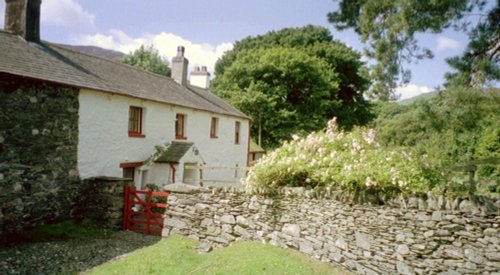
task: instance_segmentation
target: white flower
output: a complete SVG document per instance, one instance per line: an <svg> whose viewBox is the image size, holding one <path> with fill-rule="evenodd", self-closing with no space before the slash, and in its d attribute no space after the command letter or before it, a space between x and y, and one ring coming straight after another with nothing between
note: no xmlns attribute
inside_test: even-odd
<svg viewBox="0 0 500 275"><path fill-rule="evenodd" d="M369 144L373 144L375 141L376 133L374 129L370 129L366 135L364 135L364 137L365 141Z"/></svg>
<svg viewBox="0 0 500 275"><path fill-rule="evenodd" d="M374 181L369 177L367 177L365 181L365 185L368 187L377 185L376 184L376 182Z"/></svg>

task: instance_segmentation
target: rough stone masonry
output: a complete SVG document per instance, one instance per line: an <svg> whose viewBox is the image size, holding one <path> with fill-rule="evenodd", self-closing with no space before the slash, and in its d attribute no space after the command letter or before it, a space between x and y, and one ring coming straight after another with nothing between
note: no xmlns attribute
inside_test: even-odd
<svg viewBox="0 0 500 275"><path fill-rule="evenodd" d="M0 81L0 155L0 234L19 230L28 225L35 225L54 218L67 215L78 192L79 179L77 170L78 116L78 90L70 88L51 86L10 77L2 76Z"/></svg>
<svg viewBox="0 0 500 275"><path fill-rule="evenodd" d="M28 80L0 74L0 244L10 233L49 222L70 218L90 218L115 227L120 224L123 205L123 190L124 180L103 178L81 180L78 175L77 166L78 120L78 89Z"/></svg>
<svg viewBox="0 0 500 275"><path fill-rule="evenodd" d="M190 190L183 194L175 193L169 197L170 207L167 211L168 216L165 220L164 235L175 234L186 235L201 242L198 248L199 252L207 252L216 247L226 246L235 241L244 240L255 240L264 241L277 246L295 249L322 261L339 264L359 274L498 274L500 268L499 219L498 212L490 213L466 200L430 196L426 199L416 198L398 199L390 206L351 205L328 198L315 199L306 191L298 189L272 198L231 192Z"/></svg>

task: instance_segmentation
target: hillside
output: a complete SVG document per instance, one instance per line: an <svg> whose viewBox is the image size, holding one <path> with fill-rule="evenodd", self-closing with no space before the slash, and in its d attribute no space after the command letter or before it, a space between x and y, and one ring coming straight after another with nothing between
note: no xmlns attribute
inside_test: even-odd
<svg viewBox="0 0 500 275"><path fill-rule="evenodd" d="M408 105L418 100L423 99L427 99L435 96L438 95L439 91L434 91L430 92L422 94L406 99L397 102L403 105Z"/></svg>
<svg viewBox="0 0 500 275"><path fill-rule="evenodd" d="M124 56L125 56L125 54L121 52L102 48L95 46L90 46L70 45L60 44L58 45L66 48L84 53L93 55L105 58L116 60Z"/></svg>

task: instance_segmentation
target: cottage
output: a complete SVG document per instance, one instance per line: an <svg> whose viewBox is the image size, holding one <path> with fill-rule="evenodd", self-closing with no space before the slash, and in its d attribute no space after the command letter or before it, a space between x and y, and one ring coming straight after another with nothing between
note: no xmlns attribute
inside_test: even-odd
<svg viewBox="0 0 500 275"><path fill-rule="evenodd" d="M5 120L12 121L13 129L0 129L0 144L6 150L20 145L20 135L28 141L23 146L32 154L41 154L49 163L59 163L69 175L83 179L100 176L133 178L138 188L150 183L163 185L175 182L198 183L202 172L204 178L225 181L238 179L244 175L237 168L247 166L249 141L250 118L219 98L207 89L210 76L205 67L197 68L191 77L191 84L187 78L188 63L183 46L178 47L177 55L172 60L172 78L157 75L114 61L82 53L40 40L39 36L40 0L8 0L6 4L5 27L0 33L0 87L3 91L3 104L8 101L20 102L23 114L23 123L13 113ZM202 171L188 168L202 164L213 166L235 168ZM39 151L28 149L29 146L40 147ZM53 148L44 152L46 147Z"/></svg>

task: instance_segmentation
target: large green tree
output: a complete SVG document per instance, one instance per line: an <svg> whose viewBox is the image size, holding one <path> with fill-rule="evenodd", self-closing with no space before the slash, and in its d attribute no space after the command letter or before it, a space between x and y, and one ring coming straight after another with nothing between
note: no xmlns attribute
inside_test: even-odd
<svg viewBox="0 0 500 275"><path fill-rule="evenodd" d="M131 65L142 69L148 71L158 74L166 76L171 76L171 71L168 60L161 57L157 49L156 49L151 45L146 47L141 44L140 48L134 51L123 57L120 61L123 63Z"/></svg>
<svg viewBox="0 0 500 275"><path fill-rule="evenodd" d="M462 56L451 58L447 60L449 64L454 70L454 72L446 74L447 85L457 85L473 87L479 87L488 82L500 80L500 6L498 5L490 11L485 20L481 21L470 33L470 41L466 50Z"/></svg>
<svg viewBox="0 0 500 275"><path fill-rule="evenodd" d="M394 91L400 82L405 83L409 82L412 73L404 68L405 64L415 60L432 57L432 51L419 47L415 35L419 33L429 32L438 33L451 26L459 27L464 16L475 9L483 9L485 0L451 0L429 1L373 0L341 0L338 10L328 13L328 19L338 30L352 29L360 35L360 40L366 44L365 52L368 57L374 59L377 63L371 68L370 75L374 82L371 88L372 96L384 101L395 99Z"/></svg>
<svg viewBox="0 0 500 275"><path fill-rule="evenodd" d="M222 97L229 99L231 103L253 118L255 127L254 136L262 135L265 147L273 147L283 140L289 139L292 134L299 132L308 132L322 128L327 120L325 114L328 110L336 108L340 105L339 101L330 99L330 92L338 90L337 77L324 61L318 58L312 57L296 49L279 47L268 49L257 49L240 52L238 57L217 81L217 89Z"/></svg>
<svg viewBox="0 0 500 275"><path fill-rule="evenodd" d="M300 28L288 28L254 37L248 37L236 43L234 49L226 53L217 62L215 68L215 78L211 86L217 94L234 104L253 118L254 122L252 132L254 139L262 135L264 146L274 147L282 140L289 139L291 134L298 132L304 132L321 129L329 118L336 116L340 125L346 128L367 123L372 118L369 108L369 104L362 95L369 85L367 71L358 53L342 43L334 40L328 29L310 25Z"/></svg>

